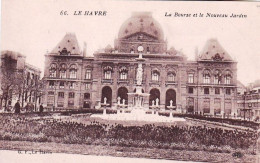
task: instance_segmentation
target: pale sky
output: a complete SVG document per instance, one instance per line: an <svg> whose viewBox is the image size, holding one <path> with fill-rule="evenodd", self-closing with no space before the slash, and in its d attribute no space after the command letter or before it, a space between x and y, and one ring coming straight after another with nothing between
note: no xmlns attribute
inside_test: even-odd
<svg viewBox="0 0 260 163"><path fill-rule="evenodd" d="M194 60L196 46L200 52L209 38L216 38L224 48L238 63L237 69L238 79L244 84L251 83L260 78L260 7L260 2L199 2L141 1L110 1L62 0L2 0L1 37L1 50L10 50L19 52L26 56L26 61L31 64L38 67L43 71L44 65L44 54L54 48L67 32L72 32L76 34L81 48L83 47L83 42L87 42L87 54L91 56L95 50L106 47L109 44L113 46L115 37L117 37L120 27L126 19L130 17L132 12L139 11L145 11L152 12L153 17L160 23L164 33L165 38L168 42L168 48L172 47L183 52L191 60ZM247 18L231 18L185 17L165 17L165 12L189 14L202 13L229 14L242 14L247 15ZM107 11L107 16L76 16L72 14L77 10L88 11ZM62 10L66 10L69 15L64 16L59 15Z"/></svg>

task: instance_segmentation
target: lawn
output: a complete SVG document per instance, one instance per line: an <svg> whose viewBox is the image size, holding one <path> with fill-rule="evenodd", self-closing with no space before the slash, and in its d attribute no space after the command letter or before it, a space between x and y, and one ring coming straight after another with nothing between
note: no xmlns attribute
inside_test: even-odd
<svg viewBox="0 0 260 163"><path fill-rule="evenodd" d="M211 161L216 160L230 162L248 160L245 162L254 162L256 158L256 146L257 136L256 132L248 131L241 131L230 129L209 126L192 121L168 123L127 122L121 121L113 121L91 118L90 114L76 115L71 116L47 115L41 116L26 114L28 115L17 115L9 114L7 115L0 115L0 131L1 149L37 149L41 148L55 152L68 153L73 153L117 156L155 158L181 160L204 161Z"/></svg>

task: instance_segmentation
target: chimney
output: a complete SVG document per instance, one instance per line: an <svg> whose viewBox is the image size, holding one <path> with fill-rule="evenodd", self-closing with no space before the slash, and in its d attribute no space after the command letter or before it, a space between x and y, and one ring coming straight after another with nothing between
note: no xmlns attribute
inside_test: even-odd
<svg viewBox="0 0 260 163"><path fill-rule="evenodd" d="M84 42L83 49L83 57L86 57L86 50L87 46L86 42Z"/></svg>
<svg viewBox="0 0 260 163"><path fill-rule="evenodd" d="M199 57L198 54L198 47L195 47L195 59L197 62Z"/></svg>

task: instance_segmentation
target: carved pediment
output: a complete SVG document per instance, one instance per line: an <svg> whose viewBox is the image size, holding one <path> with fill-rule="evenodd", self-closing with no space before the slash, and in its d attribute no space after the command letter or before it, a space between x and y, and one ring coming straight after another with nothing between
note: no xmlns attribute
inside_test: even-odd
<svg viewBox="0 0 260 163"><path fill-rule="evenodd" d="M145 33L136 33L132 35L131 35L124 39L126 39L130 41L156 41L157 39L155 37L148 35Z"/></svg>
<svg viewBox="0 0 260 163"><path fill-rule="evenodd" d="M213 57L212 55L212 59L215 61L222 61L223 60L223 56L222 58L219 53L216 53Z"/></svg>

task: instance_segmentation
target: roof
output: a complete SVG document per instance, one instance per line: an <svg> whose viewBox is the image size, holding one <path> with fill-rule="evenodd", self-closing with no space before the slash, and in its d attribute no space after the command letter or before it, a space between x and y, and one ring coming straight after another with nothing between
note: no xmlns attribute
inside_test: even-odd
<svg viewBox="0 0 260 163"><path fill-rule="evenodd" d="M231 57L220 44L217 39L209 39L206 43L203 49L200 54L199 59L200 60L204 60L221 61L233 61Z"/></svg>
<svg viewBox="0 0 260 163"><path fill-rule="evenodd" d="M1 57L2 59L7 57L11 57L13 60L17 60L19 56L20 57L24 57L25 59L25 56L18 52L11 51L7 50L3 51L1 51Z"/></svg>
<svg viewBox="0 0 260 163"><path fill-rule="evenodd" d="M161 27L159 23L153 18L151 13L149 12L134 12L131 17L124 22L121 27L119 31L118 37L120 38L124 38L131 35L135 33L142 32L152 36L160 40L163 40L164 38L163 32Z"/></svg>
<svg viewBox="0 0 260 163"><path fill-rule="evenodd" d="M60 54L63 50L67 50L65 51L69 53L67 54L74 55L80 55L81 53L81 51L75 34L73 33L67 33L64 37L51 52L51 53Z"/></svg>
<svg viewBox="0 0 260 163"><path fill-rule="evenodd" d="M241 88L246 89L246 86L238 80L237 81L237 87Z"/></svg>

